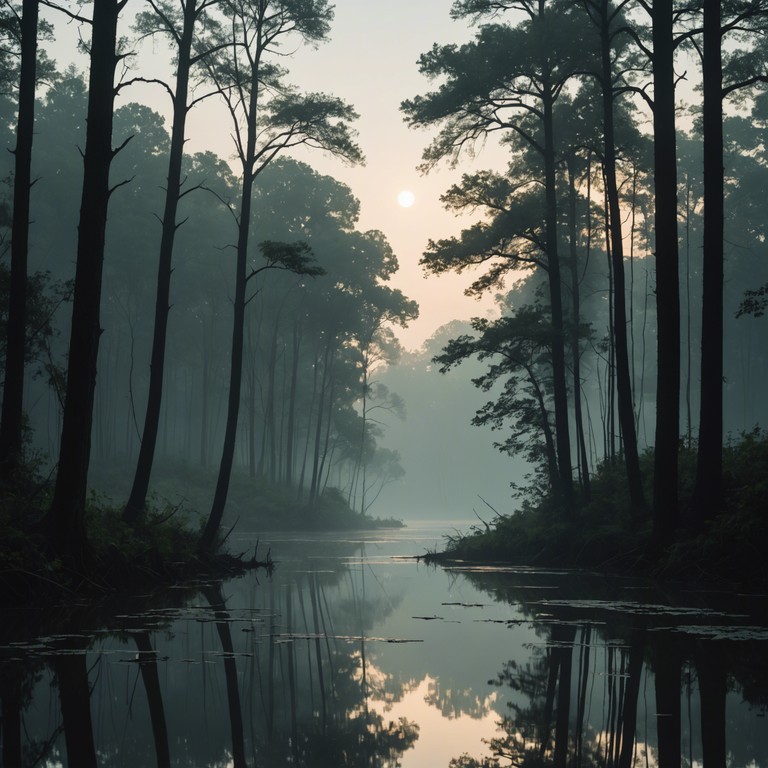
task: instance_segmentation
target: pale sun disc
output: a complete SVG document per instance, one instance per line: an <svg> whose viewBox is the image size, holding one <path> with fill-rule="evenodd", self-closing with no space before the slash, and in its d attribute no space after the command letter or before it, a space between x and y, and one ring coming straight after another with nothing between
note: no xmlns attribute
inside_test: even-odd
<svg viewBox="0 0 768 768"><path fill-rule="evenodd" d="M409 208L413 205L415 201L415 197L412 191L407 190L403 190L398 194L397 201L400 206L405 208Z"/></svg>

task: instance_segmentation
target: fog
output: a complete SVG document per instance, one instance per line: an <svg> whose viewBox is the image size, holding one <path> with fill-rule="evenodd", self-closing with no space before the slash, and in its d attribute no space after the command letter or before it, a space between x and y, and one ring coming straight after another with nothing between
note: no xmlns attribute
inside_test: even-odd
<svg viewBox="0 0 768 768"><path fill-rule="evenodd" d="M635 68L630 39L616 49L610 140L595 106L608 104L588 70L598 59L557 39L559 88L549 94L532 52L519 51L525 77L490 56L495 44L523 40L531 21L514 12L486 27L474 25L474 7L426 2L405 28L406 5L388 5L374 47L361 46L360 3L320 4L300 20L289 2L267 20L237 5L199 8L187 85L179 79L182 37L168 34L171 15L138 16L130 4L115 15L120 56L99 59L98 36L78 14L46 7L35 97L29 223L27 338L23 364L24 453L52 478L65 454L87 473L88 486L122 505L130 492L142 508L148 496L200 515L218 504L232 521L242 514L274 519L285 500L312 509L324 498L366 517L488 519L540 498L561 482L585 484L602 463L627 455L630 464L657 442L658 381L670 382L659 341L668 337L662 310L679 300L680 333L669 348L679 369L681 410L666 440L693 446L714 380L724 409L718 444L765 421L766 344L763 313L766 279L764 124L766 103L759 76L731 87L740 97L723 112L725 185L723 377L703 373L701 349L714 334L702 328L714 315L704 309L706 237L702 126L685 120L677 128L676 236L660 239L648 105L641 97L652 76L648 66ZM21 112L18 38L11 37L3 65L2 140L13 150ZM20 293L10 277L16 154L3 155L4 308ZM106 139L114 149L92 189L82 169ZM563 28L592 41L590 21L557 6ZM187 132L166 97L184 86ZM249 51L260 23L274 36L255 60ZM700 92L680 88L677 108L701 109ZM222 44L229 18L247 19L235 44ZM673 278L660 278L659 260L676 242ZM111 61L114 77L104 86L89 76ZM550 99L550 122L540 120L536 99ZM489 83L472 79L478 55ZM630 9L628 19L643 29L642 9ZM691 48L681 51L677 65L696 61ZM67 409L81 391L86 395L70 419ZM108 130L94 138L97 110ZM61 434L77 435L77 448L66 447ZM520 85L520 76L538 84L531 93ZM384 62L382 45L396 54Z"/></svg>

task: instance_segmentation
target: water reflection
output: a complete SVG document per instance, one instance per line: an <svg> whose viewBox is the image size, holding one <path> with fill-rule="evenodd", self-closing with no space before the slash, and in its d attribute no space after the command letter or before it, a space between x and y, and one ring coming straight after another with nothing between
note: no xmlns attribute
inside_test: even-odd
<svg viewBox="0 0 768 768"><path fill-rule="evenodd" d="M0 688L3 766L184 766L250 768L257 766L399 766L403 768L527 766L617 766L768 765L766 601L692 593L664 594L635 582L515 569L461 568L445 573L394 556L424 551L410 538L272 543L283 559L272 579L252 575L223 584L206 584L102 603L64 606L43 616L29 610L4 616L0 628Z"/></svg>
<svg viewBox="0 0 768 768"><path fill-rule="evenodd" d="M497 675L496 684L523 695L524 704L513 703L499 722L500 733L490 740L491 757L475 758L466 753L452 760L451 768L495 768L502 765L529 766L602 766L622 768L651 765L666 768L685 766L768 765L768 737L764 720L768 706L767 628L763 625L743 625L753 611L764 620L765 597L732 599L728 610L716 608L717 595L675 595L688 601L658 604L659 594L638 594L628 601L627 588L635 585L567 574L538 574L516 573L494 574L482 569L465 574L481 589L518 605L537 627L541 640L523 666L510 660ZM543 600L537 592L549 582L560 594ZM580 595L601 592L600 598L585 600ZM612 586L613 598L604 594L606 585Z"/></svg>

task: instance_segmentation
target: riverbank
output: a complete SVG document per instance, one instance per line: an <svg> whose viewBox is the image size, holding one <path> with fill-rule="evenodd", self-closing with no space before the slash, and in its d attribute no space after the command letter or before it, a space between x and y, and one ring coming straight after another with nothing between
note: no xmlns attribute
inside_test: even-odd
<svg viewBox="0 0 768 768"><path fill-rule="evenodd" d="M84 550L77 567L62 562L51 550L41 525L52 492L47 482L31 471L22 489L6 495L0 504L0 603L22 603L31 597L46 602L73 595L96 595L116 590L135 590L185 582L197 579L228 578L253 569L272 570L272 554L250 544L248 553L235 551L228 541L231 532L241 525L260 532L279 530L311 531L328 530L358 530L403 527L402 521L363 516L351 509L339 492L330 488L312 507L297 500L295 491L235 473L219 545L213 553L202 553L198 545L208 503L208 474L173 465L160 475L160 486L166 493L155 491L141 520L133 527L122 521L122 507L112 499L127 498L126 478L115 464L106 471L102 468L94 473L96 489L90 495L86 509Z"/></svg>
<svg viewBox="0 0 768 768"><path fill-rule="evenodd" d="M567 517L548 495L533 503L524 503L519 511L511 515L497 515L447 539L444 551L428 553L424 560L434 563L461 560L544 567L564 567L648 575L725 587L733 585L752 590L768 590L768 571L764 549L768 536L768 439L764 433L756 431L727 446L724 455L725 496L721 513L696 530L681 528L673 542L660 551L653 546L650 514L640 521L632 518L621 463L604 463L591 479L591 500ZM692 450L682 450L680 465L680 499L683 516L689 501L695 469L695 456ZM643 457L646 497L651 499L652 452Z"/></svg>

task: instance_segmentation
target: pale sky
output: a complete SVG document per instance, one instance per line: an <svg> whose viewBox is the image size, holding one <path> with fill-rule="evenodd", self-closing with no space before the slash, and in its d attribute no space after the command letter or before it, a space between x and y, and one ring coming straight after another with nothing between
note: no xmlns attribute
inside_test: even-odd
<svg viewBox="0 0 768 768"><path fill-rule="evenodd" d="M406 346L416 347L446 321L484 314L490 302L480 303L463 295L464 288L472 281L470 276L425 277L418 263L429 238L437 239L458 233L463 223L442 207L439 197L471 164L452 170L445 164L425 176L416 171L431 134L406 127L399 107L402 100L430 90L430 82L418 72L417 57L437 43L464 42L474 34L467 21L452 21L449 13L453 0L390 0L387 4L370 0L339 0L330 42L316 50L300 50L291 67L296 83L309 90L331 91L353 104L361 115L358 122L359 140L368 162L364 168L344 168L336 161L313 156L305 158L315 167L347 183L362 203L360 228L383 230L399 259L400 271L392 282L421 305L421 317L401 336ZM500 152L489 147L477 160L474 167L496 167L506 162ZM413 206L406 209L396 204L399 191L411 190L416 198ZM463 227L473 220L465 217Z"/></svg>
<svg viewBox="0 0 768 768"><path fill-rule="evenodd" d="M391 283L420 304L421 318L400 336L407 347L416 348L441 325L453 319L485 314L492 301L478 302L463 295L463 290L471 281L470 275L425 278L418 262L429 238L439 239L458 233L463 223L442 207L438 197L470 168L501 168L506 161L502 152L490 146L483 150L473 165L468 161L454 171L444 164L424 177L416 170L431 134L407 128L398 107L402 100L430 90L429 82L418 73L417 56L435 43L464 42L474 34L467 21L452 21L449 14L452 0L388 0L337 0L330 40L316 49L302 47L283 63L291 73L287 80L302 90L332 93L351 103L361 115L355 126L367 165L353 168L316 151L297 154L297 158L347 184L361 201L360 230L383 230L399 259L400 271ZM189 123L189 152L210 149L227 158L233 153L228 116L213 100L192 113ZM46 46L62 68L73 59L84 70L88 61L73 53L78 32L75 24L66 24L49 10L47 15L56 25L56 44ZM132 63L138 74L166 69L168 58L164 45L148 43L140 49L140 55ZM158 88L138 87L123 92L120 99L142 101L167 116L169 106L167 98ZM410 208L398 206L398 194L405 189L412 192L416 200ZM125 15L143 9L140 0L129 0ZM465 217L464 227L473 220Z"/></svg>

